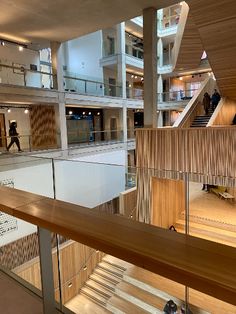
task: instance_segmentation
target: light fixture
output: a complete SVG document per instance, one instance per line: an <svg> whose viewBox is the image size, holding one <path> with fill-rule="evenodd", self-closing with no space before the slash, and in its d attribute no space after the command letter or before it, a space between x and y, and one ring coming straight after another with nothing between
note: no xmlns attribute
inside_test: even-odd
<svg viewBox="0 0 236 314"><path fill-rule="evenodd" d="M141 81L145 80L143 79L145 78L141 77Z"/></svg>
<svg viewBox="0 0 236 314"><path fill-rule="evenodd" d="M3 41L1 41L1 45L4 46L5 46L5 42Z"/></svg>
<svg viewBox="0 0 236 314"><path fill-rule="evenodd" d="M22 47L24 46L20 46L18 47L19 51L23 51L24 48Z"/></svg>
<svg viewBox="0 0 236 314"><path fill-rule="evenodd" d="M208 72L208 76L211 76L211 74L212 73Z"/></svg>
<svg viewBox="0 0 236 314"><path fill-rule="evenodd" d="M83 112L83 115L85 115L85 112Z"/></svg>
<svg viewBox="0 0 236 314"><path fill-rule="evenodd" d="M183 79L183 77L181 77L178 79L182 81Z"/></svg>
<svg viewBox="0 0 236 314"><path fill-rule="evenodd" d="M72 115L73 113L73 111L69 111L69 115Z"/></svg>
<svg viewBox="0 0 236 314"><path fill-rule="evenodd" d="M25 114L28 114L29 110L29 109L26 108L24 111Z"/></svg>
<svg viewBox="0 0 236 314"><path fill-rule="evenodd" d="M134 75L131 75L131 78L134 78Z"/></svg>
<svg viewBox="0 0 236 314"><path fill-rule="evenodd" d="M131 83L130 85L129 83L129 87L132 87Z"/></svg>
<svg viewBox="0 0 236 314"><path fill-rule="evenodd" d="M10 113L11 111L10 107L9 109L8 107L7 112Z"/></svg>
<svg viewBox="0 0 236 314"><path fill-rule="evenodd" d="M97 112L97 115L100 115L100 112Z"/></svg>
<svg viewBox="0 0 236 314"><path fill-rule="evenodd" d="M135 80L136 79L139 77L135 76Z"/></svg>
<svg viewBox="0 0 236 314"><path fill-rule="evenodd" d="M91 115L91 112L89 112L88 115Z"/></svg>

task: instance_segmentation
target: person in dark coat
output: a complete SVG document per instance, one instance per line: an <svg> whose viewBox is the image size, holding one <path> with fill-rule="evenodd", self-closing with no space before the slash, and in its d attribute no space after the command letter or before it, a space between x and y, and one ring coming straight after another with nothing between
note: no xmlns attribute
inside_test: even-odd
<svg viewBox="0 0 236 314"><path fill-rule="evenodd" d="M177 311L177 306L173 300L169 300L166 304L163 310L164 313L167 314L175 314Z"/></svg>
<svg viewBox="0 0 236 314"><path fill-rule="evenodd" d="M204 95L203 101L203 105L205 112L205 113L207 116L210 108L210 106L211 100L210 95L206 92Z"/></svg>
<svg viewBox="0 0 236 314"><path fill-rule="evenodd" d="M19 135L16 129L16 122L12 122L10 125L9 132L9 136L11 137L11 141L9 145L7 147L7 151L9 151L10 147L15 143L17 147L19 152L22 151L20 147L20 144L18 136Z"/></svg>
<svg viewBox="0 0 236 314"><path fill-rule="evenodd" d="M214 111L218 104L221 98L220 94L218 93L216 89L214 89L214 93L212 95L211 100L212 106L212 110Z"/></svg>

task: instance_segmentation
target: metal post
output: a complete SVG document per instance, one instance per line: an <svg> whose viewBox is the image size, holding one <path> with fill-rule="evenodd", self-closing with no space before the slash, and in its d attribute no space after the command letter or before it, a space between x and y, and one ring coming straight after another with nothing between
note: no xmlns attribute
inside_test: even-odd
<svg viewBox="0 0 236 314"><path fill-rule="evenodd" d="M38 227L39 250L40 262L41 280L42 286L43 306L44 314L56 314L55 300L54 289L53 266L52 262L51 239L51 232L48 230Z"/></svg>

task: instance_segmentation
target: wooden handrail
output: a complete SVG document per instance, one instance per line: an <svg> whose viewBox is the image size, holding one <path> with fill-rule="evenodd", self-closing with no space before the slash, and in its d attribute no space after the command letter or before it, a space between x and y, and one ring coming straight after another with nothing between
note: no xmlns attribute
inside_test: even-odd
<svg viewBox="0 0 236 314"><path fill-rule="evenodd" d="M0 187L0 210L13 216L54 232L122 259L190 287L232 304L236 305L236 250L231 247L186 235L173 232L118 216L111 215L68 203L5 187Z"/></svg>

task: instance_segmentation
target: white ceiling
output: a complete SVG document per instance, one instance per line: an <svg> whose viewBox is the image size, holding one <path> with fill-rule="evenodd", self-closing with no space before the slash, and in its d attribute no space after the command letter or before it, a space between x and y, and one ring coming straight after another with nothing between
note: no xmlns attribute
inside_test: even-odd
<svg viewBox="0 0 236 314"><path fill-rule="evenodd" d="M24 43L44 44L50 41L57 41L62 42L74 38L102 29L112 26L122 21L141 15L144 8L153 7L157 9L166 7L177 2L176 0L1 0L0 11L0 38L8 39L14 41Z"/></svg>

